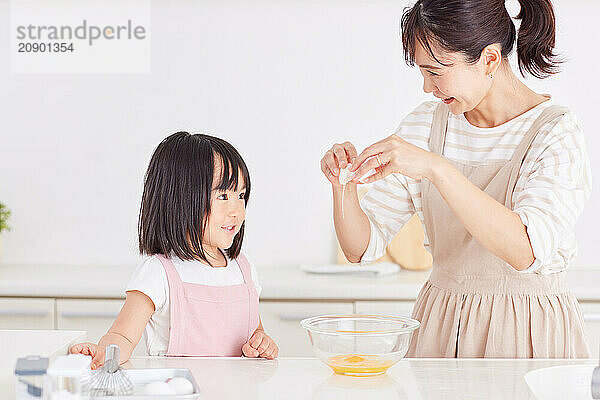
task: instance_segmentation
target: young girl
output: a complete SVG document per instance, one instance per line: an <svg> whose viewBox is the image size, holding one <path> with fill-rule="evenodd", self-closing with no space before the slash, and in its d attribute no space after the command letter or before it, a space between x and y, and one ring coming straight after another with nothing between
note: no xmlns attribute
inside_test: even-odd
<svg viewBox="0 0 600 400"><path fill-rule="evenodd" d="M145 329L148 355L185 356L245 356L272 359L278 356L278 347L263 329L258 310L260 288L255 269L241 252L244 233L245 208L250 194L250 180L247 166L236 149L224 140L207 135L178 132L166 138L155 150L146 173L139 222L139 251L147 256L135 271L126 289L126 301L114 323L98 344L82 343L72 347L69 352L92 355L92 369L102 366L106 344L118 344L121 350L121 362L127 362Z"/></svg>

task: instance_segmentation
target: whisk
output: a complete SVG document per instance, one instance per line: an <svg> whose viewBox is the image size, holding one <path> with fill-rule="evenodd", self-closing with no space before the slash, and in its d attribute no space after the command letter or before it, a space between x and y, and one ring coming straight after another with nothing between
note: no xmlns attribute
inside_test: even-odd
<svg viewBox="0 0 600 400"><path fill-rule="evenodd" d="M105 358L104 365L97 370L93 371L90 377L88 385L90 398L98 396L125 396L133 394L133 385L129 377L125 371L121 369L119 363L120 349L118 345L114 344L108 344L105 350Z"/></svg>

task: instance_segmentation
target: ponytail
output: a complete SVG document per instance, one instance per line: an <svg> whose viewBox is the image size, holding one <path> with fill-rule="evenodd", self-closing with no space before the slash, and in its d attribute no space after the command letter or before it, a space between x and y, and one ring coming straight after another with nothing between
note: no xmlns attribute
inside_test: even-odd
<svg viewBox="0 0 600 400"><path fill-rule="evenodd" d="M519 69L523 76L527 72L537 78L544 78L559 72L559 65L563 62L554 51L555 43L555 17L552 4L550 0L518 0L521 7L520 11L516 18L521 20L521 24L518 31L517 42L517 53Z"/></svg>
<svg viewBox="0 0 600 400"><path fill-rule="evenodd" d="M402 38L405 60L412 67L415 63L415 55L417 44L421 43L430 56L438 61L432 49L433 42L448 51L464 53L467 63L474 63L478 61L484 48L493 43L500 43L503 58L508 58L513 51L516 38L518 64L520 73L524 76L528 73L538 78L544 78L559 72L559 66L563 61L554 53L555 39L555 17L551 0L518 0L521 8L517 18L522 20L517 34L514 23L506 9L504 0L483 1L479 0L418 0L413 6L405 9L401 21Z"/></svg>

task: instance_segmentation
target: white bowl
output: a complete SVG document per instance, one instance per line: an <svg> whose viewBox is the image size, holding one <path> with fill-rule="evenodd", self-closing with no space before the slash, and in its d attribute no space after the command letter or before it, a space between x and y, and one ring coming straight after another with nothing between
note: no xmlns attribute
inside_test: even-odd
<svg viewBox="0 0 600 400"><path fill-rule="evenodd" d="M596 365L567 365L563 366L557 366L533 370L525 374L525 380L531 390L538 400L592 399L591 392L591 379L593 370Z"/></svg>

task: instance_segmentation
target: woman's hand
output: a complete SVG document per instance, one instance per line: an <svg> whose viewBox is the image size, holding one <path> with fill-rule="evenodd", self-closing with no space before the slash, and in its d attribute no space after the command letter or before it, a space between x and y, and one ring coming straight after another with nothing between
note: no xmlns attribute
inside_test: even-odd
<svg viewBox="0 0 600 400"><path fill-rule="evenodd" d="M321 169L326 177L334 187L341 186L338 178L340 169L343 169L354 162L357 157L357 152L354 145L349 142L345 142L340 144L334 144L331 149L329 149L321 160Z"/></svg>
<svg viewBox="0 0 600 400"><path fill-rule="evenodd" d="M259 357L269 359L277 358L279 349L271 337L266 334L261 329L257 329L247 343L244 344L242 348L242 352L244 356L254 358Z"/></svg>
<svg viewBox="0 0 600 400"><path fill-rule="evenodd" d="M419 180L424 177L431 180L433 169L437 161L440 157L436 154L422 149L407 142L394 134L368 147L360 154L352 165L351 172L356 171L353 181L359 183L370 183L384 178L393 173L399 173L414 179ZM377 172L367 178L361 179L368 171L373 169Z"/></svg>
<svg viewBox="0 0 600 400"><path fill-rule="evenodd" d="M104 349L99 347L97 344L87 342L73 345L69 350L69 354L79 354L88 355L92 357L91 368L93 370L103 365L104 361Z"/></svg>

